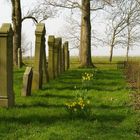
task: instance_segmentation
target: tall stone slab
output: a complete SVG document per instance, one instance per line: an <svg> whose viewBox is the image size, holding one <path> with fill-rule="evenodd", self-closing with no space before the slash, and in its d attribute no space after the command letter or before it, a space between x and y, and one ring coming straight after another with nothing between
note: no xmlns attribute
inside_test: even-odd
<svg viewBox="0 0 140 140"><path fill-rule="evenodd" d="M65 61L64 48L64 43L61 47L61 68L62 74L65 70Z"/></svg>
<svg viewBox="0 0 140 140"><path fill-rule="evenodd" d="M32 80L33 74L32 67L27 67L24 74L23 79L23 83L21 95L24 96L31 96L31 92Z"/></svg>
<svg viewBox="0 0 140 140"><path fill-rule="evenodd" d="M5 25L4 23L0 29L0 106L5 107L10 107L14 106L14 100L13 83L13 33L12 29L11 24L5 23Z"/></svg>
<svg viewBox="0 0 140 140"><path fill-rule="evenodd" d="M70 67L70 51L68 49L68 70Z"/></svg>
<svg viewBox="0 0 140 140"><path fill-rule="evenodd" d="M43 80L43 58L44 54L43 56L44 50L44 43L45 31L46 33L45 29L45 25L44 23L40 23L38 24L37 24L35 33L36 37L35 46L35 53L34 62L33 77L32 88L33 90L37 90L42 88Z"/></svg>
<svg viewBox="0 0 140 140"><path fill-rule="evenodd" d="M64 52L65 64L65 70L68 70L69 66L69 54L68 45L68 41L66 41L63 46L64 47L63 50L64 48Z"/></svg>
<svg viewBox="0 0 140 140"><path fill-rule="evenodd" d="M51 80L55 78L54 69L54 52L55 38L54 36L49 36L48 39L48 69L49 79Z"/></svg>
<svg viewBox="0 0 140 140"><path fill-rule="evenodd" d="M61 70L59 69L61 68L60 63L60 58L61 60L60 55L60 51L62 42L62 38L55 38L55 47L54 51L55 49L54 54L54 63L55 75L58 76L59 75ZM55 54L55 52L56 52L56 53Z"/></svg>
<svg viewBox="0 0 140 140"><path fill-rule="evenodd" d="M63 47L62 42L60 47L59 45L59 55L60 67L59 68L60 74L63 73L63 58L62 57Z"/></svg>
<svg viewBox="0 0 140 140"><path fill-rule="evenodd" d="M44 47L43 47L44 49L43 49L43 84L45 84L49 82L49 76L48 76L48 65L47 65L47 59L46 59L46 49L45 49L46 48L46 45L45 45L45 40L44 40ZM45 39L45 38L44 38Z"/></svg>
<svg viewBox="0 0 140 140"><path fill-rule="evenodd" d="M58 40L59 39L55 38L54 49L54 77L56 78L58 75Z"/></svg>

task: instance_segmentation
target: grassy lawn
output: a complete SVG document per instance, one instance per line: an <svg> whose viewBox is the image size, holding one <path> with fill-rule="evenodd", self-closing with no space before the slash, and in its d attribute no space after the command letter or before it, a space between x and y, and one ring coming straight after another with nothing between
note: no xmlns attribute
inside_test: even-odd
<svg viewBox="0 0 140 140"><path fill-rule="evenodd" d="M99 61L95 64L98 70L96 73L86 94L90 98L91 110L90 115L84 118L76 117L72 118L66 109L65 104L67 102L75 97L75 86L81 91L81 77L82 73L87 72L93 72L93 69L80 69L76 68L76 62L72 62L73 66L72 68L61 75L56 79L43 86L43 89L38 91L34 91L31 97L22 97L20 96L22 81L22 77L24 70L24 68L20 70L15 70L14 75L14 88L16 96L16 107L7 109L3 108L0 108L0 140L136 140L140 139L139 135L136 133L140 128L138 124L140 121L140 113L133 110L129 94L131 91L128 86L124 78L123 71L118 69L115 63L111 64L107 63L103 64L98 64Z"/></svg>

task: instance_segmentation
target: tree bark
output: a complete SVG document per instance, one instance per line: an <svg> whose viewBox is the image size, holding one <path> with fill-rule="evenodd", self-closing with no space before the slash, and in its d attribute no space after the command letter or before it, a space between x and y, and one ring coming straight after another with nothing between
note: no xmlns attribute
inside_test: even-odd
<svg viewBox="0 0 140 140"><path fill-rule="evenodd" d="M82 0L82 6L81 10L82 14L81 19L81 32L80 41L81 39L80 44L80 53L81 67L91 67L93 66L92 62L91 53L91 29L90 14L90 0Z"/></svg>
<svg viewBox="0 0 140 140"><path fill-rule="evenodd" d="M129 55L130 43L130 39L131 38L130 35L131 37L130 32L129 22L128 24L128 28L127 26L128 30L128 36L127 45L126 58L127 63L128 61Z"/></svg>
<svg viewBox="0 0 140 140"><path fill-rule="evenodd" d="M114 45L115 39L115 35L116 31L115 29L113 33L111 45L110 52L109 62L111 63L112 62L113 54Z"/></svg>
<svg viewBox="0 0 140 140"><path fill-rule="evenodd" d="M13 44L13 61L15 66L19 65L18 64L18 62L20 66L19 67L23 66L22 65L22 52L20 52L20 56L18 56L18 49L19 47L21 51L21 36L22 22L21 24L22 20L22 16L21 9L20 0L11 0L12 6L12 15L13 29L14 33ZM18 61L18 57L20 57L20 61L19 63Z"/></svg>
<svg viewBox="0 0 140 140"><path fill-rule="evenodd" d="M113 51L114 45L111 45L110 54L109 62L111 63L112 61L113 55Z"/></svg>

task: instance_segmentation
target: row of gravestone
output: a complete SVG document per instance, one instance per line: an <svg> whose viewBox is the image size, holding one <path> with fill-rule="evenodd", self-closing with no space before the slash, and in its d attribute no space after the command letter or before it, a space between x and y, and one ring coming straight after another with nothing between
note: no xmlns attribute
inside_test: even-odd
<svg viewBox="0 0 140 140"><path fill-rule="evenodd" d="M60 38L56 38L53 36L49 36L48 41L48 62L46 61L45 40L45 35L46 31L45 28L45 24L41 23L38 23L36 29L35 33L36 37L35 48L34 65L32 70L32 67L27 67L24 74L23 79L22 96L26 96L31 95L31 89L36 90L41 89L43 84L45 84L51 80L55 78L69 68L69 57L68 42L65 42L62 46L62 39ZM6 107L10 107L15 105L15 100L13 88L13 33L11 25L12 24L4 23L0 29L0 106Z"/></svg>

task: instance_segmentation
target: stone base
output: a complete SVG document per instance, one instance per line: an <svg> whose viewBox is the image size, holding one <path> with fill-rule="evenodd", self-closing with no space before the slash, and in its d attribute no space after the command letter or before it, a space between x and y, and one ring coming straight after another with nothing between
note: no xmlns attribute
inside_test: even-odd
<svg viewBox="0 0 140 140"><path fill-rule="evenodd" d="M13 107L14 105L14 101L9 101L9 99L7 98L1 98L0 96L0 107Z"/></svg>

